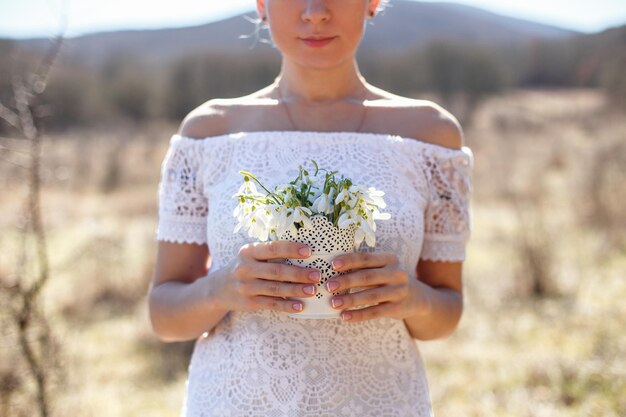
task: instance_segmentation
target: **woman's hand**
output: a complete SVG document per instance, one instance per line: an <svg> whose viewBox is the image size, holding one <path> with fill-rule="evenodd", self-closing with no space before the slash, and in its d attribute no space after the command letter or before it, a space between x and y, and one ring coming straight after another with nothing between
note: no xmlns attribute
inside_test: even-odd
<svg viewBox="0 0 626 417"><path fill-rule="evenodd" d="M221 272L218 298L222 307L231 310L254 311L261 309L267 309L292 313L302 311L303 307L302 303L295 300L284 300L288 297L297 298L314 297L316 285L321 279L320 271L316 269L284 264L272 261L288 258L295 258L304 259L310 257L311 251L308 245L284 240L246 244L241 247L237 256Z"/></svg>
<svg viewBox="0 0 626 417"><path fill-rule="evenodd" d="M407 272L400 268L398 259L395 254L383 252L373 253L356 252L342 255L332 260L333 268L337 271L350 271L343 275L336 276L326 283L327 288L331 293L351 288L365 287L363 291L332 297L331 302L334 308L342 310L368 305L373 306L354 311L343 311L342 318L346 321L355 322L384 317L388 317L400 320L412 316L426 313L430 307L430 301L424 290L425 284L409 276Z"/></svg>

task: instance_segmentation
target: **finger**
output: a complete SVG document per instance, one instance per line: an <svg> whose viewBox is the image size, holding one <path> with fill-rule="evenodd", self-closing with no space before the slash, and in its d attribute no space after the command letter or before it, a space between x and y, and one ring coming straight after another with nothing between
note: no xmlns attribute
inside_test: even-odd
<svg viewBox="0 0 626 417"><path fill-rule="evenodd" d="M279 298L259 295L251 298L252 310L265 309L293 313L301 312L304 306L303 302L295 300L284 300Z"/></svg>
<svg viewBox="0 0 626 417"><path fill-rule="evenodd" d="M402 282L402 277L394 273L392 269L383 267L384 268L366 269L353 271L342 275L338 275L334 277L326 283L326 287L329 292L335 292L351 288L379 286L386 284L397 284Z"/></svg>
<svg viewBox="0 0 626 417"><path fill-rule="evenodd" d="M248 277L260 278L269 280L286 282L313 283L318 283L321 278L321 273L319 269L286 264L275 262L256 262L247 266L249 269L247 272Z"/></svg>
<svg viewBox="0 0 626 417"><path fill-rule="evenodd" d="M397 259L396 255L386 252L354 252L352 253L344 254L333 259L332 264L333 268L337 271L343 271L355 268L378 268L395 263Z"/></svg>
<svg viewBox="0 0 626 417"><path fill-rule="evenodd" d="M331 305L336 309L344 309L365 306L375 305L380 303L398 301L405 297L404 287L400 286L386 286L382 287L377 287L350 294L339 296L335 296L331 298Z"/></svg>
<svg viewBox="0 0 626 417"><path fill-rule="evenodd" d="M343 321L352 323L385 317L393 317L397 316L396 311L398 307L397 303L386 302L378 305L361 309L342 312L341 316Z"/></svg>
<svg viewBox="0 0 626 417"><path fill-rule="evenodd" d="M257 279L246 283L243 287L243 293L248 296L263 295L277 297L294 297L299 298L306 297L310 297L314 295L316 291L316 285L311 283L305 284L293 284L270 280Z"/></svg>
<svg viewBox="0 0 626 417"><path fill-rule="evenodd" d="M310 257L311 251L309 245L285 240L277 240L279 241L255 242L243 246L242 251L247 255L257 260L268 260L286 258L296 258L301 259Z"/></svg>

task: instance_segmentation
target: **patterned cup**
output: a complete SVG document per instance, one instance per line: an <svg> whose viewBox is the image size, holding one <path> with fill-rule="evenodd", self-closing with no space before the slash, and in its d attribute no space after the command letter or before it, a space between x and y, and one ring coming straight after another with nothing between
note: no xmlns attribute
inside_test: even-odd
<svg viewBox="0 0 626 417"><path fill-rule="evenodd" d="M337 275L342 275L349 271L338 272L332 269L331 261L340 255L356 251L355 244L355 226L344 229L336 228L324 215L314 215L310 218L313 228L300 228L295 236L287 230L279 239L288 240L310 245L312 252L311 256L305 259L295 259L291 258L282 260L282 263L318 269L321 273L321 281L317 284L316 295L306 298L288 298L292 300L297 300L303 302L303 310L299 313L290 313L289 316L295 318L327 319L332 318L340 318L341 311L333 308L330 301L333 296L346 294L355 291L344 290L332 293L327 290L325 285L327 281Z"/></svg>

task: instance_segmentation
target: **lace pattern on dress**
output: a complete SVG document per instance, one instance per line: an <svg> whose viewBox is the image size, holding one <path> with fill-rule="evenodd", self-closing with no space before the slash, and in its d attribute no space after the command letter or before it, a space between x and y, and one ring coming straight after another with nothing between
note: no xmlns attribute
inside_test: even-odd
<svg viewBox="0 0 626 417"><path fill-rule="evenodd" d="M203 244L207 243L206 224L207 226L208 202L203 191L202 173L200 169L202 166L203 154L200 142L182 144L180 140L172 140L161 167L161 179L158 192L159 204L159 221L157 229L157 240L179 243L190 243Z"/></svg>
<svg viewBox="0 0 626 417"><path fill-rule="evenodd" d="M473 154L467 154L444 157L435 154L425 157L425 166L426 174L429 179L429 200L425 212L423 244L420 259L438 261L461 262L465 260L466 245L471 235L471 213L470 200L473 189L471 178L471 172L473 168Z"/></svg>

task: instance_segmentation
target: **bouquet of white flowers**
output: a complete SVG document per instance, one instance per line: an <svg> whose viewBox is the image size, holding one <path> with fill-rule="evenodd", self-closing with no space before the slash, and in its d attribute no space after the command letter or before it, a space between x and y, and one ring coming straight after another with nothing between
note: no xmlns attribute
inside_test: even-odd
<svg viewBox="0 0 626 417"><path fill-rule="evenodd" d="M391 218L390 214L380 212L386 205L382 197L385 193L374 188L353 184L352 180L343 176L337 180L335 176L339 171L329 171L318 167L317 163L312 159L315 171L312 175L300 165L298 177L289 183L276 186L274 191L269 191L251 172L239 171L244 177L244 181L239 190L232 196L238 198L238 203L233 212L238 221L234 230L235 234L242 228L247 231L249 236L263 241L280 239L284 232L289 231L294 237L301 227L312 228L310 216L319 215L325 216L332 225L342 229L355 227L355 249L364 241L372 248L375 244L376 220L385 220ZM259 192L255 183L266 192Z"/></svg>

